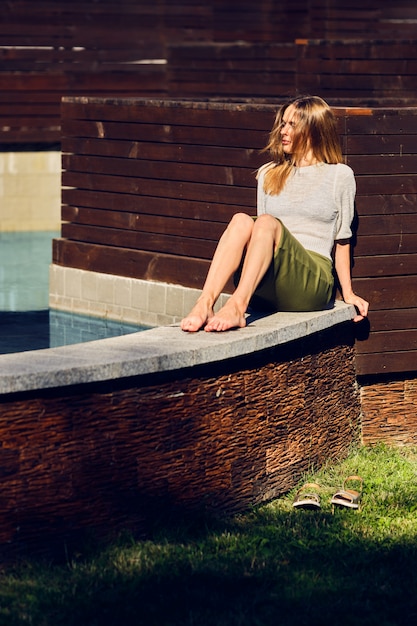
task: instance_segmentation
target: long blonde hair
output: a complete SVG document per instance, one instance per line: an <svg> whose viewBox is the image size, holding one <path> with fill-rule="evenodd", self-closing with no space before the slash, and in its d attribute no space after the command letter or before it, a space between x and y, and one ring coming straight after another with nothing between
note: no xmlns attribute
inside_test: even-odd
<svg viewBox="0 0 417 626"><path fill-rule="evenodd" d="M321 98L317 96L301 96L288 101L279 108L269 137L269 141L264 150L270 154L272 162L267 166L264 181L265 192L272 194L278 194L283 188L299 156L305 154L309 148L314 158L319 162L330 163L339 163L343 161L340 141L337 130L336 119L329 105ZM293 139L293 151L290 155L285 153L282 146L281 131L285 112L291 104L295 107L297 116Z"/></svg>

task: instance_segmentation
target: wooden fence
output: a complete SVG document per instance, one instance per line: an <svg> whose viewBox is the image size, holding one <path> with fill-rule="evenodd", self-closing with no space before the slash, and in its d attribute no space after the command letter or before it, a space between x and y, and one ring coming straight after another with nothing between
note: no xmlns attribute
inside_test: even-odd
<svg viewBox="0 0 417 626"><path fill-rule="evenodd" d="M53 2L41 0L22 0L14 2L2 2L0 8L0 142L11 144L46 144L60 141L60 100L63 95L143 95L162 96L166 91L165 43L167 39L184 41L211 37L211 8L195 0L186 0L179 4L161 0L121 0L96 2L59 0Z"/></svg>
<svg viewBox="0 0 417 626"><path fill-rule="evenodd" d="M98 0L94 2L61 0L18 0L0 3L0 147L60 144L59 104L62 96L123 96L176 97L268 98L309 91L328 98L333 103L352 104L353 98L374 105L384 97L401 104L416 104L415 84L417 56L417 8L412 0L400 0L394 5L383 0L353 0L346 4L335 0L242 0L238 4L233 0L180 0L174 3L169 0Z"/></svg>
<svg viewBox="0 0 417 626"><path fill-rule="evenodd" d="M119 275L171 282L199 288L205 275L217 241L230 215L239 210L253 211L255 204L254 170L263 162L258 150L264 145L266 137L265 129L270 127L274 116L270 109L242 107L240 117L235 114L236 106L226 104L210 105L171 101L155 102L141 100L107 101L66 99L62 105L64 186L63 193L63 240L56 242L55 259L58 264L109 273L116 271Z"/></svg>
<svg viewBox="0 0 417 626"><path fill-rule="evenodd" d="M296 92L317 94L333 102L337 101L369 103L375 106L384 106L384 102L400 106L415 105L417 101L417 39L409 40L370 40L364 41L297 40Z"/></svg>
<svg viewBox="0 0 417 626"><path fill-rule="evenodd" d="M245 42L223 43L194 43L185 44L173 44L168 46L167 55L167 87L169 95L177 98L204 97L233 99L238 98L267 98L288 96L295 93L297 69L297 45L293 43L258 43L254 44Z"/></svg>
<svg viewBox="0 0 417 626"><path fill-rule="evenodd" d="M388 39L397 38L402 39L416 36L417 4L412 0L398 0L394 3L389 0L351 0L344 2L337 0L312 0L309 4L309 31L312 38L332 40L347 40Z"/></svg>
<svg viewBox="0 0 417 626"><path fill-rule="evenodd" d="M201 288L217 241L231 215L238 210L254 214L256 202L255 170L267 158L259 152L264 147L276 110L276 104L238 104L174 101L157 102L138 99L114 100L67 98L62 105L64 166L63 215L62 238L54 243L54 264L87 270L179 284ZM353 269L355 289L371 301L370 336L365 332L356 345L358 375L414 371L417 355L417 173L417 109L351 109L337 108L336 112L346 161L356 173L358 226Z"/></svg>

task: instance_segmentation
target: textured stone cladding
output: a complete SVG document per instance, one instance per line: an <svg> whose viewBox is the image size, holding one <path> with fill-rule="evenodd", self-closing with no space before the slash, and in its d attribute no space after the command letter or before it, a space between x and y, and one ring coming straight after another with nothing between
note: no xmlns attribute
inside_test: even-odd
<svg viewBox="0 0 417 626"><path fill-rule="evenodd" d="M361 389L362 415L362 437L364 445L371 445L384 442L389 445L417 445L417 377L395 380L388 380L365 384Z"/></svg>
<svg viewBox="0 0 417 626"><path fill-rule="evenodd" d="M359 438L359 400L356 386L350 324L345 324L294 342L247 356L164 374L154 374L112 383L90 385L5 396L0 411L0 461L2 488L0 515L0 545L2 558L40 551L62 555L90 533L104 539L124 529L146 535L156 520L174 515L201 513L229 515L274 498L292 488L311 467L346 454L353 441Z"/></svg>

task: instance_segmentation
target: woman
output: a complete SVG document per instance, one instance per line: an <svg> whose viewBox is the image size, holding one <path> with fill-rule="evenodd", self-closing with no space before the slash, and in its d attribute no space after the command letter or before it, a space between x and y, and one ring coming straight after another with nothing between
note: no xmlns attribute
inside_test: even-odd
<svg viewBox="0 0 417 626"><path fill-rule="evenodd" d="M356 322L362 320L368 313L369 302L354 294L351 283L350 252L351 225L354 214L355 181L353 172L343 161L334 115L326 102L317 96L298 97L280 106L266 149L273 159L258 171L258 193L257 218L241 213L234 215L218 244L201 294L189 315L182 320L181 327L184 331L194 332L204 327L204 331L224 331L246 325L245 314L250 304L262 310L287 311L313 311L327 308L332 298L334 287L334 269L337 275L343 299L357 308ZM213 307L231 275L235 275L236 289L224 306L215 314Z"/></svg>

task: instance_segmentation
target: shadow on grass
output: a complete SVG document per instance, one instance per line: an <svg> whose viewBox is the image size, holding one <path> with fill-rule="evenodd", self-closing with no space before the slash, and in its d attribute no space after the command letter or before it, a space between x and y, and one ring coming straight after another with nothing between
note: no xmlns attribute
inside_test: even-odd
<svg viewBox="0 0 417 626"><path fill-rule="evenodd" d="M265 507L229 522L201 519L182 527L179 520L170 519L156 531L152 541L136 542L129 538L121 539L118 545L73 562L65 567L44 567L30 566L0 588L0 623L13 626L30 623L35 626L101 626L109 624L155 626L210 626L334 624L411 625L417 622L417 546L412 537L402 542L391 541L388 535L378 540L366 537L360 524L355 524L362 514L349 511L324 512L278 511ZM1 622L2 615L9 620Z"/></svg>

